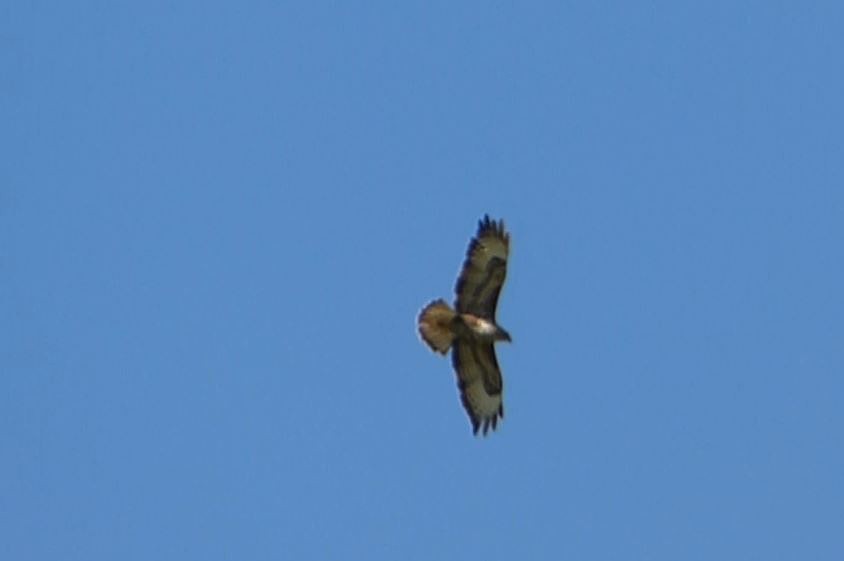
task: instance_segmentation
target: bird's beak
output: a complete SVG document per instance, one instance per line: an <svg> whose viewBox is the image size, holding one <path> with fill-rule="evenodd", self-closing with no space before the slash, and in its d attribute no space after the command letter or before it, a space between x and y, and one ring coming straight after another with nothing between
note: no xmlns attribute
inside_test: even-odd
<svg viewBox="0 0 844 561"><path fill-rule="evenodd" d="M510 335L506 330L499 328L500 332L499 336L501 340L509 342L513 342Z"/></svg>

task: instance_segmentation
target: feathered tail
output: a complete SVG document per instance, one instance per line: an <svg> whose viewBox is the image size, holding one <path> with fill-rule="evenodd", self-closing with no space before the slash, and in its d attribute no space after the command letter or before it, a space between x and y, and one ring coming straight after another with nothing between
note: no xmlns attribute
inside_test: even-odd
<svg viewBox="0 0 844 561"><path fill-rule="evenodd" d="M428 304L420 313L418 320L419 333L424 341L436 352L446 354L451 346L455 337L451 324L457 313L441 298Z"/></svg>

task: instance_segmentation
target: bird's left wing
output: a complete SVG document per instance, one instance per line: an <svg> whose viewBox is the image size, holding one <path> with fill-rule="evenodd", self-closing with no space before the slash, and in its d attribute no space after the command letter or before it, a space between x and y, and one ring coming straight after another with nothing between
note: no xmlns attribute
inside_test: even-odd
<svg viewBox="0 0 844 561"><path fill-rule="evenodd" d="M455 290L456 294L455 307L459 313L468 313L495 321L496 306L500 292L506 277L507 262L509 251L509 234L505 231L503 221L495 221L486 216L479 223L477 234L471 241L467 253Z"/></svg>

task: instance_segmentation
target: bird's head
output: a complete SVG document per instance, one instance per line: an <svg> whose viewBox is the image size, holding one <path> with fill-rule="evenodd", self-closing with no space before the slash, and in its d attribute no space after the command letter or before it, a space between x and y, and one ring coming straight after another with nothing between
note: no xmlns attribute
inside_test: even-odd
<svg viewBox="0 0 844 561"><path fill-rule="evenodd" d="M497 325L496 328L495 339L501 341L512 342L511 336L507 331Z"/></svg>

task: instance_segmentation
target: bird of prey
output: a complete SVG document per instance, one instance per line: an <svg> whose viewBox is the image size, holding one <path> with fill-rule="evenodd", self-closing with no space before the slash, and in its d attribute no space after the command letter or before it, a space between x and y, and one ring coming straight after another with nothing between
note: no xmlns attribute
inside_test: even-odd
<svg viewBox="0 0 844 561"><path fill-rule="evenodd" d="M486 215L479 222L476 236L471 241L455 288L456 296L453 310L443 299L435 300L422 309L418 318L418 328L422 339L434 351L445 355L451 348L453 366L457 375L461 401L471 421L473 433L477 436L479 429L486 435L490 427L495 431L499 418L503 418L502 390L503 385L502 375L495 355L494 342L511 340L510 334L496 323L496 306L506 275L509 246L509 235L505 230L503 220L495 221Z"/></svg>

